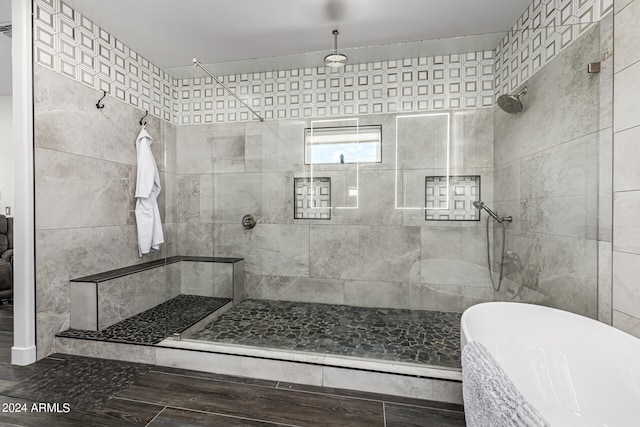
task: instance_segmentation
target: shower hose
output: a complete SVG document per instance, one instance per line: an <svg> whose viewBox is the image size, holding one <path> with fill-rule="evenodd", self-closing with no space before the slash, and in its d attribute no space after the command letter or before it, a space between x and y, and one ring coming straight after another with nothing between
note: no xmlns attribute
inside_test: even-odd
<svg viewBox="0 0 640 427"><path fill-rule="evenodd" d="M486 222L486 227L487 255L489 275L492 287L497 293L500 289L503 277L503 271L505 251L506 227L504 221L500 221L502 228L502 247L498 283L497 288L495 285L492 272L491 263L490 241L489 238L489 223L492 218L488 216Z"/></svg>

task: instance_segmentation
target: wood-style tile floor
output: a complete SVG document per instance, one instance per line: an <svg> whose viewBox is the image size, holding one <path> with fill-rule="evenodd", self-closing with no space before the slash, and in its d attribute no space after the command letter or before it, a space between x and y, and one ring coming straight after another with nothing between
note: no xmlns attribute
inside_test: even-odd
<svg viewBox="0 0 640 427"><path fill-rule="evenodd" d="M462 406L391 396L236 377L139 364L56 354L25 367L9 365L8 352L3 347L0 351L0 426L154 426L368 426L406 427L415 426L465 426ZM3 317L7 318L8 309L3 305L0 309L0 334L11 334L3 329ZM50 406L47 413L34 411L33 403L59 404ZM11 337L1 340L0 345L10 347ZM65 403L69 404L69 411L65 413Z"/></svg>

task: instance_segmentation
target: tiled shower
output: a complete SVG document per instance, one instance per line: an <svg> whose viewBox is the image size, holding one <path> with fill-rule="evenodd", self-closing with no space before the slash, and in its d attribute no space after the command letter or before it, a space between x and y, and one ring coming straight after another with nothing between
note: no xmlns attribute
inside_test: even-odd
<svg viewBox="0 0 640 427"><path fill-rule="evenodd" d="M349 65L339 72L323 67L243 73L223 76L223 81L266 119L261 123L209 77L176 77L156 66L99 26L99 18L85 17L57 0L36 0L34 22L35 54L38 338L39 357L54 351L54 335L74 326L71 280L150 261L136 257L133 187L135 183L135 138L144 109L153 115L147 123L164 186L160 201L166 244L152 259L192 258L165 264L139 281L145 286L114 290L102 298L115 308L108 315L128 318L181 295L235 299L237 306L223 313L197 315L198 326L184 329L181 339L368 357L456 368L459 314L471 305L487 301L512 299L557 307L611 322L611 279L602 273L609 261L598 245L611 239L611 162L611 83L612 19L607 2L567 2L556 8L535 1L494 49L442 54ZM380 129L379 157L369 162L310 163L308 136L326 128L373 129ZM500 293L492 290L487 267L486 216L471 205L478 199L515 220L506 227L505 278ZM524 113L511 116L494 106L496 96L517 91L527 85ZM490 252L494 272L501 257L501 228L489 222ZM437 341L443 344L420 360L404 350ZM211 260L215 257L243 259L241 276ZM245 214L256 217L256 228L246 230L240 224ZM93 106L103 90L109 94L103 112ZM586 65L601 61L601 74L587 74ZM176 320L166 303L161 323ZM63 210L55 188L66 187ZM402 336L390 348L376 342ZM298 316L284 324L276 314ZM362 322L378 332L357 331ZM414 327L416 336L399 333Z"/></svg>

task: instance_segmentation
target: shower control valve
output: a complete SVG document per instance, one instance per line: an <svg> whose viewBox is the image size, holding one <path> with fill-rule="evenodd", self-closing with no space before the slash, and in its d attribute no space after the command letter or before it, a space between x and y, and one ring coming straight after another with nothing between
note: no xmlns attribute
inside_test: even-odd
<svg viewBox="0 0 640 427"><path fill-rule="evenodd" d="M246 214L242 219L242 225L245 230L249 230L253 229L256 225L257 222L254 216L250 214Z"/></svg>

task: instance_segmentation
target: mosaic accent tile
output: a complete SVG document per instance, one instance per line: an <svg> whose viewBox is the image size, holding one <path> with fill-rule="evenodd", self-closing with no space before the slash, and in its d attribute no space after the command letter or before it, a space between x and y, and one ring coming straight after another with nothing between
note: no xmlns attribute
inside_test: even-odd
<svg viewBox="0 0 640 427"><path fill-rule="evenodd" d="M613 0L560 0L553 2L536 0L525 12L495 50L412 58L348 65L340 70L322 66L310 68L226 75L218 77L265 119L320 118L385 113L398 113L492 107L496 96L512 92L592 25L613 9ZM106 91L110 96L175 124L189 125L207 123L240 122L256 120L250 112L208 76L185 79L174 78L87 18L58 0L34 0L34 61L39 64L95 89Z"/></svg>
<svg viewBox="0 0 640 427"><path fill-rule="evenodd" d="M178 123L178 109L176 108L178 80L173 78L132 49L84 16L58 0L35 0L33 33L34 45L34 61L58 73L98 90L106 91L108 95L170 122Z"/></svg>
<svg viewBox="0 0 640 427"><path fill-rule="evenodd" d="M470 221L480 221L479 211L472 205L473 201L480 199L480 176L451 176L447 182L447 176L426 176L425 181L425 220Z"/></svg>
<svg viewBox="0 0 640 427"><path fill-rule="evenodd" d="M613 0L535 0L517 21L511 30L496 48L495 53L495 83L496 97L502 94L514 93L522 83L526 81L593 25L601 20L605 15L613 10Z"/></svg>
<svg viewBox="0 0 640 427"><path fill-rule="evenodd" d="M112 342L152 345L156 344L175 333L180 333L210 314L233 300L229 299L188 295L180 295L150 309L115 324L101 331L92 331L71 329L56 334L61 337L87 339Z"/></svg>
<svg viewBox="0 0 640 427"><path fill-rule="evenodd" d="M294 192L295 196L294 215L294 219L331 219L331 178L327 177L318 177L313 179L313 185L310 178L294 178Z"/></svg>
<svg viewBox="0 0 640 427"><path fill-rule="evenodd" d="M320 118L369 114L459 109L478 107L492 107L494 102L493 71L495 60L493 51L476 52L347 65L341 70L321 67L220 76L221 80L262 116L266 119ZM213 82L210 77L180 80L180 96L181 124L248 121L256 119L241 104Z"/></svg>
<svg viewBox="0 0 640 427"><path fill-rule="evenodd" d="M97 408L120 390L133 382L139 377L148 372L151 366L142 364L119 361L70 356L65 356L65 360L58 365L35 375L28 380L18 384L11 389L3 392L3 395L30 400L36 402L61 403L68 403L72 410L85 410Z"/></svg>
<svg viewBox="0 0 640 427"><path fill-rule="evenodd" d="M290 350L332 354L456 368L460 368L460 313L369 308L351 306L258 300L245 300L192 335L188 339Z"/></svg>

